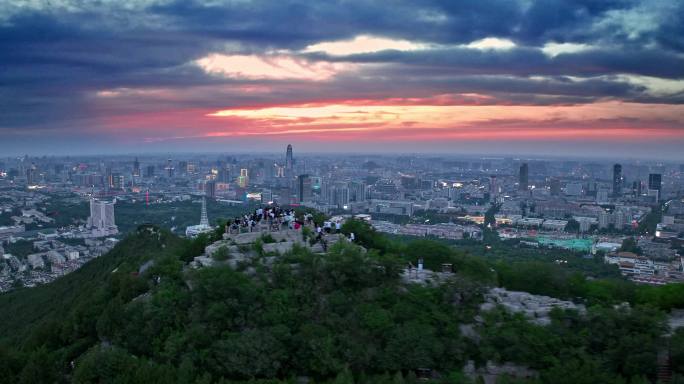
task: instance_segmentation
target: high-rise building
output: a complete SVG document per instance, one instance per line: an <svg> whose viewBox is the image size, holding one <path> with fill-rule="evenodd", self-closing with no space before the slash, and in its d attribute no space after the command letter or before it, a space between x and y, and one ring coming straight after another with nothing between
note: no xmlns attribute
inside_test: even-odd
<svg viewBox="0 0 684 384"><path fill-rule="evenodd" d="M217 178L219 182L223 183L227 183L231 181L231 173L229 168L225 167L219 169Z"/></svg>
<svg viewBox="0 0 684 384"><path fill-rule="evenodd" d="M31 166L26 169L26 173L27 185L35 185L37 182L38 177L38 173L36 165L32 163Z"/></svg>
<svg viewBox="0 0 684 384"><path fill-rule="evenodd" d="M519 190L522 191L526 191L528 190L529 178L529 171L528 164L526 163L522 163L519 170Z"/></svg>
<svg viewBox="0 0 684 384"><path fill-rule="evenodd" d="M560 179L556 178L552 178L550 181L550 194L553 196L559 196L561 191L561 186Z"/></svg>
<svg viewBox="0 0 684 384"><path fill-rule="evenodd" d="M306 174L298 176L298 183L297 193L299 202L307 202L312 201L312 181L310 176Z"/></svg>
<svg viewBox="0 0 684 384"><path fill-rule="evenodd" d="M660 200L662 196L662 175L658 173L650 173L649 176L649 181L648 185L649 189L649 195L653 195L656 197L656 201Z"/></svg>
<svg viewBox="0 0 684 384"><path fill-rule="evenodd" d="M149 165L145 168L145 172L144 177L149 178L153 178L155 174L155 166L153 165Z"/></svg>
<svg viewBox="0 0 684 384"><path fill-rule="evenodd" d="M125 186L125 179L123 175L119 173L113 173L109 175L109 185L111 189L116 190L123 190Z"/></svg>
<svg viewBox="0 0 684 384"><path fill-rule="evenodd" d="M173 166L172 161L172 159L169 159L168 158L166 168L165 166L166 176L168 178L172 178L174 177L175 169Z"/></svg>
<svg viewBox="0 0 684 384"><path fill-rule="evenodd" d="M114 212L114 202L105 201L101 201L94 199L90 199L90 216L87 223L88 226L96 236L107 236L116 234L118 231L115 221Z"/></svg>
<svg viewBox="0 0 684 384"><path fill-rule="evenodd" d="M249 178L248 169L244 168L240 170L240 175L238 178L237 182L240 188L246 188L249 184Z"/></svg>
<svg viewBox="0 0 684 384"><path fill-rule="evenodd" d="M489 191L490 197L493 201L498 195L498 190L497 179L495 175L491 175L489 179Z"/></svg>
<svg viewBox="0 0 684 384"><path fill-rule="evenodd" d="M334 204L339 208L344 209L348 209L349 199L349 189L345 182L344 184L339 184L334 187Z"/></svg>
<svg viewBox="0 0 684 384"><path fill-rule="evenodd" d="M213 200L216 196L216 181L214 180L210 180L205 182L204 187L205 196Z"/></svg>
<svg viewBox="0 0 684 384"><path fill-rule="evenodd" d="M612 193L615 198L621 196L622 192L623 183L622 168L621 164L614 164L613 169L613 176Z"/></svg>
<svg viewBox="0 0 684 384"><path fill-rule="evenodd" d="M132 171L133 176L137 177L141 176L140 165L138 158L136 157L133 164L133 173Z"/></svg>
<svg viewBox="0 0 684 384"><path fill-rule="evenodd" d="M285 178L287 181L287 187L292 189L294 180L294 158L292 154L292 145L288 143L287 147L287 151L285 153Z"/></svg>
<svg viewBox="0 0 684 384"><path fill-rule="evenodd" d="M277 164L274 164L274 177L277 178L284 178L285 176L285 167Z"/></svg>
<svg viewBox="0 0 684 384"><path fill-rule="evenodd" d="M649 189L656 190L660 191L662 187L662 178L661 174L660 174L653 173L649 174Z"/></svg>
<svg viewBox="0 0 684 384"><path fill-rule="evenodd" d="M349 182L350 196L350 201L361 202L366 201L367 187L364 182L355 181Z"/></svg>
<svg viewBox="0 0 684 384"><path fill-rule="evenodd" d="M599 212L598 223L599 221L599 228L602 229L608 228L610 223L611 223L611 218L609 213L603 210Z"/></svg>
<svg viewBox="0 0 684 384"><path fill-rule="evenodd" d="M285 166L286 170L288 170L292 171L294 167L293 150L292 145L288 144L286 151L286 157Z"/></svg>

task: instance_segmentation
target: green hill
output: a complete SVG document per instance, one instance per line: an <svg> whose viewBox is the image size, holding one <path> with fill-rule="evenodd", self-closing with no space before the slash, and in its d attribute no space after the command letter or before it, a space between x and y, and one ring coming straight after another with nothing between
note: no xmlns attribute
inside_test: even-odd
<svg viewBox="0 0 684 384"><path fill-rule="evenodd" d="M124 239L110 252L85 264L82 268L51 283L33 288L23 288L0 295L0 340L9 340L13 342L26 343L28 333L54 320L95 311L99 303L113 295L108 289L114 289L117 284L122 291L129 290L133 292L120 292L126 296L145 286L132 273L137 272L139 266L148 260L163 258L166 255L175 254L185 245L185 241L165 231L152 227L142 227L134 234Z"/></svg>
<svg viewBox="0 0 684 384"><path fill-rule="evenodd" d="M612 296L612 286L603 287L550 263L513 262L505 268L501 261L466 254L442 243L423 240L405 243L393 242L359 222L349 222L342 230L355 232L362 247L344 242L333 245L326 254L315 254L301 246L283 255L266 254L259 242L239 249L251 257L234 268L222 264L194 270L186 263L219 233L190 242L154 227L142 227L119 243L112 251L53 283L0 295L0 383L210 383L214 382L293 383L413 383L422 375L436 383L469 383L462 369L471 360L476 367L507 363L530 369L534 377L505 382L528 383L640 383L655 376L657 355L664 330L663 313L652 306L613 307L622 297ZM486 287L499 284L557 296L582 296L594 305L583 315L573 311L553 311L551 325L541 326L500 309L484 313L479 310ZM425 258L427 267L435 269L446 263L453 264L457 272L440 284L406 284L399 275L407 262Z"/></svg>

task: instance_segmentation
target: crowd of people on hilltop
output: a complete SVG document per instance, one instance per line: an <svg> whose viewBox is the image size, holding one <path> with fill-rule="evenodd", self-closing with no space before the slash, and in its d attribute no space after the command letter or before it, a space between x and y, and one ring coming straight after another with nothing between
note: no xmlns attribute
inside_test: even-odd
<svg viewBox="0 0 684 384"><path fill-rule="evenodd" d="M266 224L270 230L280 230L284 227L292 229L300 229L303 225L312 223L312 215L308 214L304 215L303 220L297 218L293 209L284 209L278 206L272 206L264 208L260 207L245 215L236 217L227 224L226 232L231 233L252 232L259 226Z"/></svg>
<svg viewBox="0 0 684 384"><path fill-rule="evenodd" d="M253 232L266 225L270 231L278 231L285 228L298 230L306 226L315 228L316 240L320 241L324 234L341 233L341 222L324 221L323 223L315 223L312 213L307 213L297 216L294 209L285 209L275 205L274 206L260 207L249 213L242 216L238 216L231 220L226 224L226 233L233 234L238 234L244 232ZM354 241L356 237L351 232L349 240Z"/></svg>

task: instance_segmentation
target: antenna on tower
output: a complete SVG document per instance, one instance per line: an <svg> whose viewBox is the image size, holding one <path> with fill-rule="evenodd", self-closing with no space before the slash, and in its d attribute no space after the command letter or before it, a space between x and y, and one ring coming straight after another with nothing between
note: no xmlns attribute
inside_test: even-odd
<svg viewBox="0 0 684 384"><path fill-rule="evenodd" d="M201 226L205 226L207 227L209 226L209 222L207 214L206 203L206 197L203 197L202 204L202 208L200 224Z"/></svg>

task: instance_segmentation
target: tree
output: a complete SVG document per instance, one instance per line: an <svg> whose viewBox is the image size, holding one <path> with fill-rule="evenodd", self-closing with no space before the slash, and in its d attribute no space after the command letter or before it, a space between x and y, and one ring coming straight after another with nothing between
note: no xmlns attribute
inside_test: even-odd
<svg viewBox="0 0 684 384"><path fill-rule="evenodd" d="M30 354L28 360L21 371L19 375L18 383L23 384L46 383L55 382L57 381L58 373L53 358L45 347L41 347Z"/></svg>
<svg viewBox="0 0 684 384"><path fill-rule="evenodd" d="M671 363L674 371L678 372L680 374L684 375L684 328L678 328L675 332L669 342L671 350Z"/></svg>
<svg viewBox="0 0 684 384"><path fill-rule="evenodd" d="M638 247L635 237L629 236L624 239L621 246L620 251L628 252L632 252L638 254L642 254L642 250Z"/></svg>
<svg viewBox="0 0 684 384"><path fill-rule="evenodd" d="M102 382L133 382L134 373L138 367L138 361L132 356L123 350L115 347L95 347L81 358L77 363L74 371L73 382L79 384Z"/></svg>
<svg viewBox="0 0 684 384"><path fill-rule="evenodd" d="M567 232L574 233L578 233L580 230L580 224L577 220L573 219L569 219L564 229L566 233Z"/></svg>

